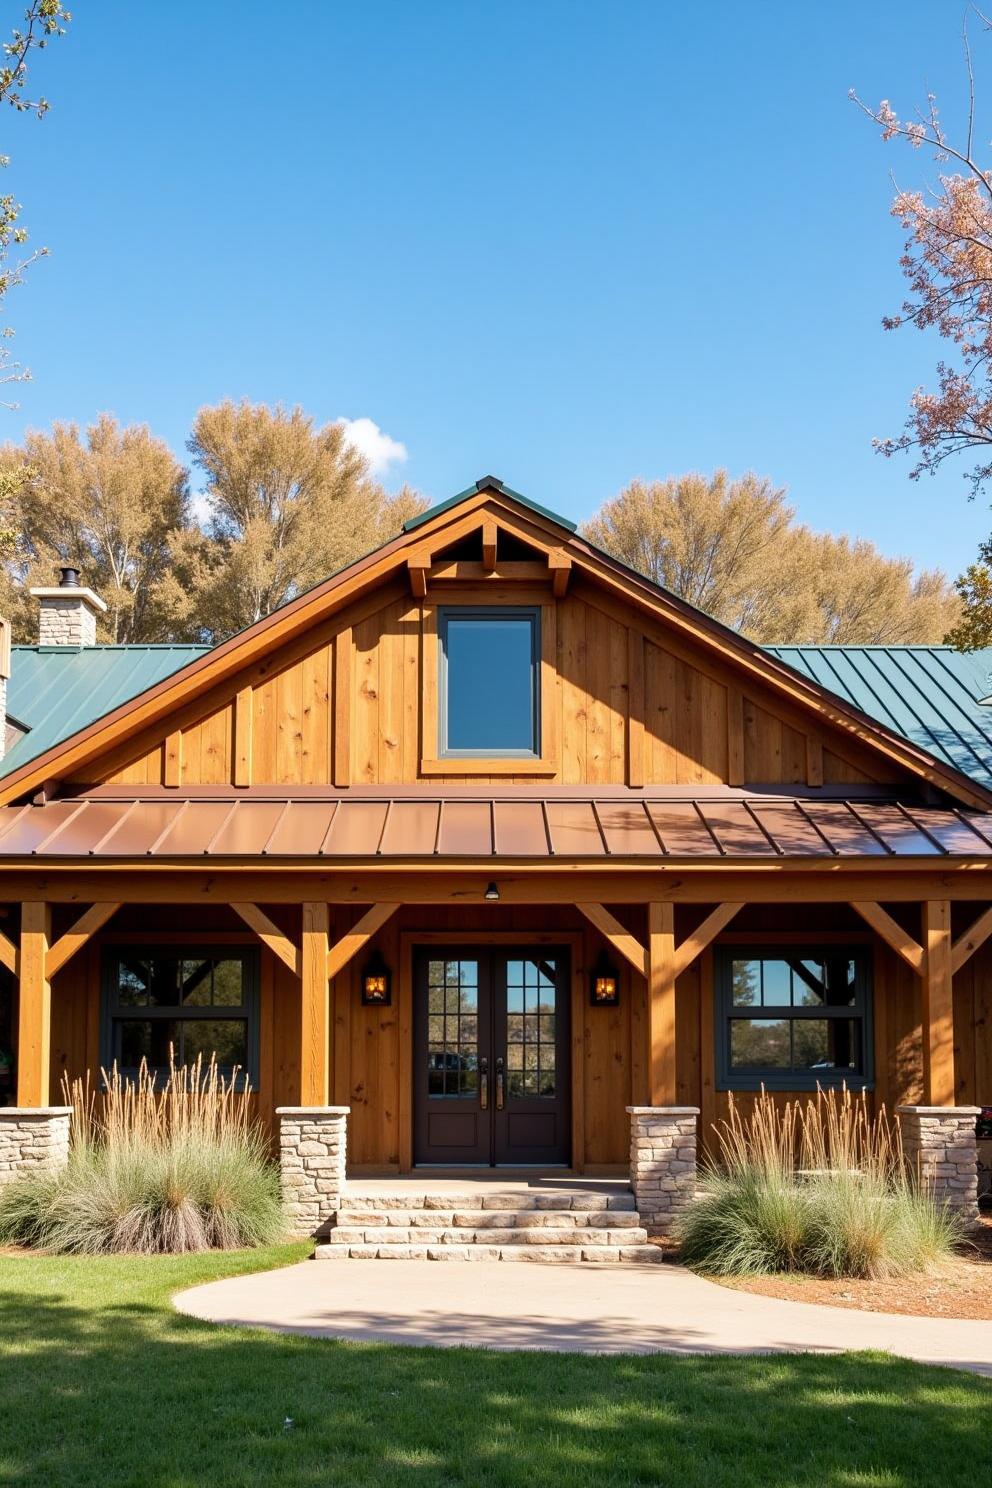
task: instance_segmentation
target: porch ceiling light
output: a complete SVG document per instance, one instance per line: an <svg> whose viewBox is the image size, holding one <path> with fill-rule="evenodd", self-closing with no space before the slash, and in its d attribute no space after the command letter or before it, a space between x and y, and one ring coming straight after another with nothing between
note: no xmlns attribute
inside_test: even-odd
<svg viewBox="0 0 992 1488"><path fill-rule="evenodd" d="M619 980L616 968L604 952L600 953L591 973L590 986L590 1001L593 1006L617 1006L619 1002Z"/></svg>
<svg viewBox="0 0 992 1488"><path fill-rule="evenodd" d="M490 882L485 890L484 899L491 902L499 901L500 897L499 889L495 882Z"/></svg>
<svg viewBox="0 0 992 1488"><path fill-rule="evenodd" d="M379 950L374 950L364 967L362 975L362 1004L368 1006L391 1006L391 974Z"/></svg>

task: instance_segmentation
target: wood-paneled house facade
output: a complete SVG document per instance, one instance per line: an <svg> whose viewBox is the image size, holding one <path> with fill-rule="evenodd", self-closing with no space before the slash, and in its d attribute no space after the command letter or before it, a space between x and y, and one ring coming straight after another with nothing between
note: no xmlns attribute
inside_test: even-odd
<svg viewBox="0 0 992 1488"><path fill-rule="evenodd" d="M843 1080L883 1103L948 1107L992 1102L992 793L987 784L868 717L816 682L599 552L562 520L487 478L315 589L19 762L0 778L0 941L17 1107L58 1103L62 1077L160 1059L167 1044L246 1066L265 1120L280 1106L348 1106L351 1171L406 1173L420 1165L564 1165L579 1172L626 1169L630 1107L698 1106L704 1135L732 1090L796 1092ZM88 603L72 575L64 604Z"/></svg>

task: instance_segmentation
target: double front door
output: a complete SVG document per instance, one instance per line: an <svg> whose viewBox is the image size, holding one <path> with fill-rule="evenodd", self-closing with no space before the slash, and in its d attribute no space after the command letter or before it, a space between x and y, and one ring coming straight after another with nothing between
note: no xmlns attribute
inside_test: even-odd
<svg viewBox="0 0 992 1488"><path fill-rule="evenodd" d="M567 1020L569 979L566 953L557 947L521 950L457 948L419 950L416 955L414 1036L415 1162L421 1164L468 1165L556 1165L569 1161L568 1040Z"/></svg>

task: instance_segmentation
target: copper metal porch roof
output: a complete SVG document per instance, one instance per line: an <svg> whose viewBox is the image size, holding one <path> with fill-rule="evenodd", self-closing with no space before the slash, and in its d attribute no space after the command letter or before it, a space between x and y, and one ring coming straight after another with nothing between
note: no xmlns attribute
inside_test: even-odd
<svg viewBox="0 0 992 1488"><path fill-rule="evenodd" d="M882 796L854 800L825 792L799 796L731 790L663 791L532 789L517 787L510 794L491 787L384 793L378 791L305 792L236 795L222 789L189 793L116 794L105 789L70 799L0 808L0 862L27 859L185 860L194 859L336 860L409 859L612 859L631 860L878 857L992 857L992 815L916 804Z"/></svg>

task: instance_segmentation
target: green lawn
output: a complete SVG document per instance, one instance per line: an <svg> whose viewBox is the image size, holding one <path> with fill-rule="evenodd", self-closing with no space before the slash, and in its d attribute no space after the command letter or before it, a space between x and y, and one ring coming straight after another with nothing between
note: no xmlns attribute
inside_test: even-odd
<svg viewBox="0 0 992 1488"><path fill-rule="evenodd" d="M241 1488L298 1485L519 1485L523 1488L672 1484L674 1488L761 1488L975 1485L988 1481L992 1449L992 1385L967 1375L918 1367L877 1355L764 1359L640 1357L608 1358L353 1345L216 1328L180 1317L170 1308L170 1294L186 1284L300 1258L303 1246L246 1255L147 1259L0 1258L0 1484L60 1488L90 1483L105 1488Z"/></svg>

